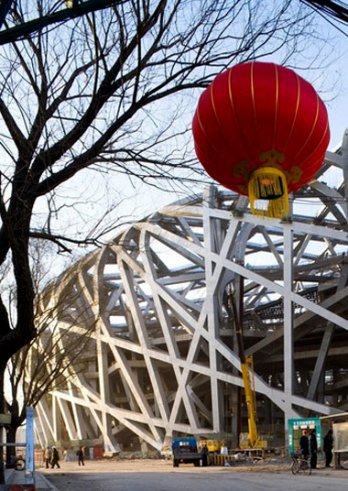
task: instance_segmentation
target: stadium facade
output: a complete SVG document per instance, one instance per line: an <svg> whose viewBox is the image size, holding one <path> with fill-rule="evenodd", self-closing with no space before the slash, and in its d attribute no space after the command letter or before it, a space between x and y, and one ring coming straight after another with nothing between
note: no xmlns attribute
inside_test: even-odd
<svg viewBox="0 0 348 491"><path fill-rule="evenodd" d="M315 180L291 197L292 218L284 221L253 216L249 213L247 199L212 185L199 194L156 211L145 219L134 223L103 248L88 255L64 273L44 295L45 308L54 303L59 306L54 323L60 334L59 343L69 362L69 375L63 383L58 383L37 407L37 436L42 445L55 441L102 442L106 451L135 448L143 443L160 451L166 437L179 434L220 435L233 447L237 446L239 433L248 429L235 320L228 303L231 298L243 307L242 333L245 353L253 356L255 388L259 430L276 444L284 444L287 418L333 414L348 409L348 301L348 209L347 205L348 189L348 138L346 134L341 148L335 153L328 152L324 165ZM80 337L85 340L82 351L74 358L68 348Z"/></svg>

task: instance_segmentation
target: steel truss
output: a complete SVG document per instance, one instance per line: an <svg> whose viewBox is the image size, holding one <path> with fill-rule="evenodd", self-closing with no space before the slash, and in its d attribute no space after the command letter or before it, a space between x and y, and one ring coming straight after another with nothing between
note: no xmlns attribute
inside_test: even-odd
<svg viewBox="0 0 348 491"><path fill-rule="evenodd" d="M347 207L348 137L346 132L342 146L336 153L327 153L325 163L316 180L292 197L292 214L290 220L265 219L248 214L247 199L211 186L203 193L163 208L119 234L109 245L87 256L64 274L46 294L46 303L55 302L59 305L58 320L62 348L67 347L71 339L84 333L92 326L88 346L70 367L70 375L64 387L57 385L38 406L39 439L43 445L53 440L102 439L106 450L115 451L118 443L127 444L134 436L159 450L166 436L179 433L202 435L225 434L235 446L238 432L246 429L239 358L235 337L234 320L226 308L227 289L238 295L238 282L244 277L244 306L243 337L247 356L253 354L260 431L283 439L286 420L291 417L329 414L348 409L347 387L348 321L348 255L348 211Z"/></svg>

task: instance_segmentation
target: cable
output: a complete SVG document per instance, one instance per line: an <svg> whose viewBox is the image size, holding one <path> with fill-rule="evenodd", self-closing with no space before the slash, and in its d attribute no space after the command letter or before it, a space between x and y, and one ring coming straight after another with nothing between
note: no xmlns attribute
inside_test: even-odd
<svg viewBox="0 0 348 491"><path fill-rule="evenodd" d="M303 3L309 6L315 10L320 12L327 16L331 17L344 23L348 23L348 5L341 2L329 0L299 0Z"/></svg>

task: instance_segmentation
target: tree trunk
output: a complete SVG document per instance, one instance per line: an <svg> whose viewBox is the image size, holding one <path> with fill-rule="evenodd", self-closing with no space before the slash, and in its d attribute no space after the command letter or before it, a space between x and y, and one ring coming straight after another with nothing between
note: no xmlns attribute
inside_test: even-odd
<svg viewBox="0 0 348 491"><path fill-rule="evenodd" d="M11 446L6 447L6 468L14 468L15 466L16 451L16 447L11 445ZM18 428L17 427L9 426L6 431L6 443L9 444L14 444L16 441L16 433Z"/></svg>
<svg viewBox="0 0 348 491"><path fill-rule="evenodd" d="M7 365L0 364L0 414L4 414L5 407L4 384L4 380L5 366ZM3 448L2 443L3 445L3 430L1 426L0 428L0 485L5 484L4 465L4 461L3 454L4 456Z"/></svg>

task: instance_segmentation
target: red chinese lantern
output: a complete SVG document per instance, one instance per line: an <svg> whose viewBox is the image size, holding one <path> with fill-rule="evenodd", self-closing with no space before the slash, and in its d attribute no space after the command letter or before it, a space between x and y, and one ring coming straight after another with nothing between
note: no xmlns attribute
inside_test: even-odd
<svg viewBox="0 0 348 491"><path fill-rule="evenodd" d="M252 213L276 217L284 217L288 212L288 192L294 191L310 181L323 163L330 136L326 107L312 86L290 69L272 63L250 62L237 65L217 76L212 83L201 95L193 121L193 131L196 154L201 163L210 176L226 187L241 194L249 195Z"/></svg>

